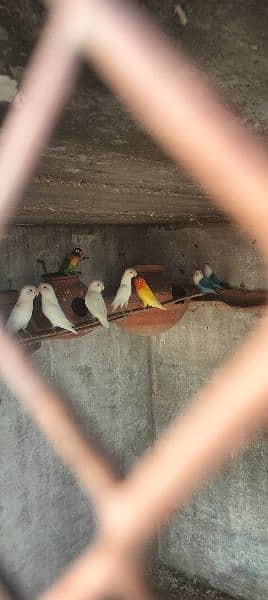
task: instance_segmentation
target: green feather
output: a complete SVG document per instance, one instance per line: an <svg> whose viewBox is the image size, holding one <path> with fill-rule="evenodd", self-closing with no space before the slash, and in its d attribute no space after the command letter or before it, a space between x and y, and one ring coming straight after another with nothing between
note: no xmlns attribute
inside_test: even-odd
<svg viewBox="0 0 268 600"><path fill-rule="evenodd" d="M75 271L75 267L70 264L71 258L70 256L66 256L63 262L59 271L60 274L69 274L74 272Z"/></svg>

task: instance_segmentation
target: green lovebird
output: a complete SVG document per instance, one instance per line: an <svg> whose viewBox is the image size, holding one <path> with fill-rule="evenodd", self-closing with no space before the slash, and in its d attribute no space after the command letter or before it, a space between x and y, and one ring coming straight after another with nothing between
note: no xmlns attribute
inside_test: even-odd
<svg viewBox="0 0 268 600"><path fill-rule="evenodd" d="M66 256L63 262L59 271L59 275L60 274L70 275L74 273L79 265L80 260L84 255L84 253L81 248L77 247L72 250L72 252L70 255Z"/></svg>

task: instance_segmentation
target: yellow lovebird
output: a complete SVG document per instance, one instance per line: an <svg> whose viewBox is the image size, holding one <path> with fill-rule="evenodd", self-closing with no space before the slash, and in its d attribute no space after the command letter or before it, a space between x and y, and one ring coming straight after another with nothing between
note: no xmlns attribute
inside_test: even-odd
<svg viewBox="0 0 268 600"><path fill-rule="evenodd" d="M140 277L136 277L134 281L137 294L140 299L143 303L144 307L151 306L149 307L157 308L163 310L167 310L157 299L153 292L148 285L144 279Z"/></svg>

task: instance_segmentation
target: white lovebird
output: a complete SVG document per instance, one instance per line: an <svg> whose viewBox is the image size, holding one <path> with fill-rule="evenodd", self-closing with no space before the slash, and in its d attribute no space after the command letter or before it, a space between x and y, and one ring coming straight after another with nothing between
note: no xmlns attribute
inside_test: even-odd
<svg viewBox="0 0 268 600"><path fill-rule="evenodd" d="M12 333L16 333L22 330L27 333L26 329L31 318L33 310L33 304L34 298L38 295L38 291L36 287L32 285L28 285L23 287L20 291L18 299L10 314L8 319L6 325L7 330Z"/></svg>
<svg viewBox="0 0 268 600"><path fill-rule="evenodd" d="M132 278L137 276L137 272L133 269L129 268L125 270L125 271L122 277L121 282L115 297L112 303L113 310L115 311L118 307L122 309L127 307L131 293L132 289L131 288L131 282Z"/></svg>
<svg viewBox="0 0 268 600"><path fill-rule="evenodd" d="M77 335L78 333L74 328L74 324L69 321L65 314L60 306L54 290L50 284L46 283L41 283L38 288L38 292L40 292L42 301L42 310L45 317L49 320L53 327L58 327L65 330L69 331Z"/></svg>
<svg viewBox="0 0 268 600"><path fill-rule="evenodd" d="M102 296L102 292L104 289L104 283L101 281L95 280L90 283L85 299L85 303L87 308L94 318L98 319L103 327L109 328L109 323L107 317L107 309L106 305Z"/></svg>

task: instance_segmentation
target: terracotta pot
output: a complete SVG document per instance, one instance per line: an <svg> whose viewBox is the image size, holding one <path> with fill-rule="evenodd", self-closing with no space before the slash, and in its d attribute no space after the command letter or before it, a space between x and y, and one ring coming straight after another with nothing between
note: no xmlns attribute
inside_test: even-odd
<svg viewBox="0 0 268 600"><path fill-rule="evenodd" d="M84 299L88 288L81 282L78 274L68 276L55 274L51 274L47 274L42 277L43 282L51 284L55 291L58 300L61 307L69 320L77 326L85 324L86 325L91 318L85 305ZM41 298L37 298L35 303L34 320L34 324L35 328L34 333L37 335L41 333L52 331L52 327L50 323L42 313L41 304ZM60 335L53 335L53 340L58 339L62 340L80 337L89 333L86 327L79 331L77 335L59 329Z"/></svg>
<svg viewBox="0 0 268 600"><path fill-rule="evenodd" d="M186 301L175 305L176 304L167 305L167 311L162 311L158 309L145 309L140 312L134 312L116 323L122 330L141 336L150 336L157 335L167 330L176 324L183 316L189 305L190 301ZM164 266L160 265L137 265L133 267L137 272L139 276L143 277L154 292L158 300L162 303L173 299L172 287L169 283L165 271ZM141 302L136 294L133 283L133 292L129 302L128 309L132 310L142 307ZM184 295L184 290L181 290L181 295Z"/></svg>
<svg viewBox="0 0 268 600"><path fill-rule="evenodd" d="M218 291L218 298L231 307L236 307L244 310L247 309L253 309L262 305L265 306L267 299L267 292L263 291L251 291L239 289L226 289Z"/></svg>

